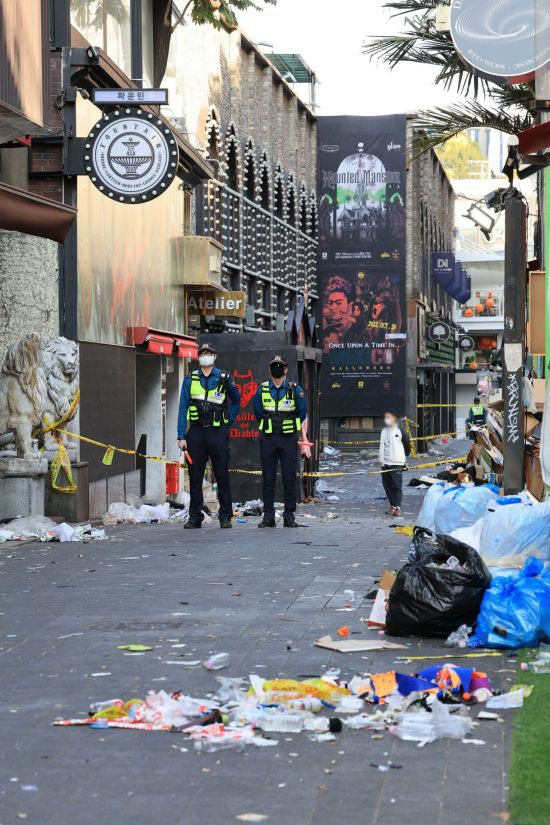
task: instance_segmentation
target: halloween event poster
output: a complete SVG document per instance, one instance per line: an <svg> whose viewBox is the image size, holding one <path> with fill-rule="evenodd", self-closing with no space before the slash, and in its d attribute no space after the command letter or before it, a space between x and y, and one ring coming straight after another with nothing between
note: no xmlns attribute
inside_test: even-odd
<svg viewBox="0 0 550 825"><path fill-rule="evenodd" d="M405 222L406 191L406 115L377 117L319 117L319 253L320 322L323 354L321 410L323 416L379 416L390 407L403 414L405 406L406 328L405 262L406 250Z"/></svg>

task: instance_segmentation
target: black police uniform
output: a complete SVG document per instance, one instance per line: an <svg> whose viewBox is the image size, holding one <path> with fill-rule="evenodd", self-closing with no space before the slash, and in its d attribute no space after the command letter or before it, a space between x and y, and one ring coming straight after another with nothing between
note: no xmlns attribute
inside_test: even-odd
<svg viewBox="0 0 550 825"><path fill-rule="evenodd" d="M263 384L258 390L254 401L255 413L260 425L260 453L263 477L264 522L274 526L275 512L275 491L277 467L280 460L284 494L284 524L290 526L295 525L296 497L296 477L298 454L298 434L307 413L307 406L303 390L300 386L285 380L278 389L271 380Z"/></svg>

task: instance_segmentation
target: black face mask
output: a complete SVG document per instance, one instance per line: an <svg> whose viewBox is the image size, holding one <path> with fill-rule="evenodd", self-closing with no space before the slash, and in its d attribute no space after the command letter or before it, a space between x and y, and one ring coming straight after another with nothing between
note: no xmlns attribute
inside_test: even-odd
<svg viewBox="0 0 550 825"><path fill-rule="evenodd" d="M285 369L284 365L280 364L274 364L270 366L270 372L273 378L280 378L284 375Z"/></svg>

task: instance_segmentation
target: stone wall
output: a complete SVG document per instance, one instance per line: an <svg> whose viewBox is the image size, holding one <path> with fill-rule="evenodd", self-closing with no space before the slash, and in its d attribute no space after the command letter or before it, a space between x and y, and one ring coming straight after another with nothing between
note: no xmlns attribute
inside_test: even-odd
<svg viewBox="0 0 550 825"><path fill-rule="evenodd" d="M16 339L32 332L51 338L59 335L58 278L58 244L51 240L10 231L0 230L0 360L2 360L8 346Z"/></svg>

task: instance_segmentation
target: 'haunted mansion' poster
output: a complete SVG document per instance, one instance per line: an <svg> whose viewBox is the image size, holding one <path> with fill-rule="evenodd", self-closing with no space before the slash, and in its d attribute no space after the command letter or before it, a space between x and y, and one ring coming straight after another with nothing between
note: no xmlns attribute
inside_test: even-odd
<svg viewBox="0 0 550 825"><path fill-rule="evenodd" d="M378 117L320 117L319 123L319 267L322 317L320 321L324 356L323 362L321 410L324 416L378 416L389 408L404 413L406 353L405 271L406 116Z"/></svg>

